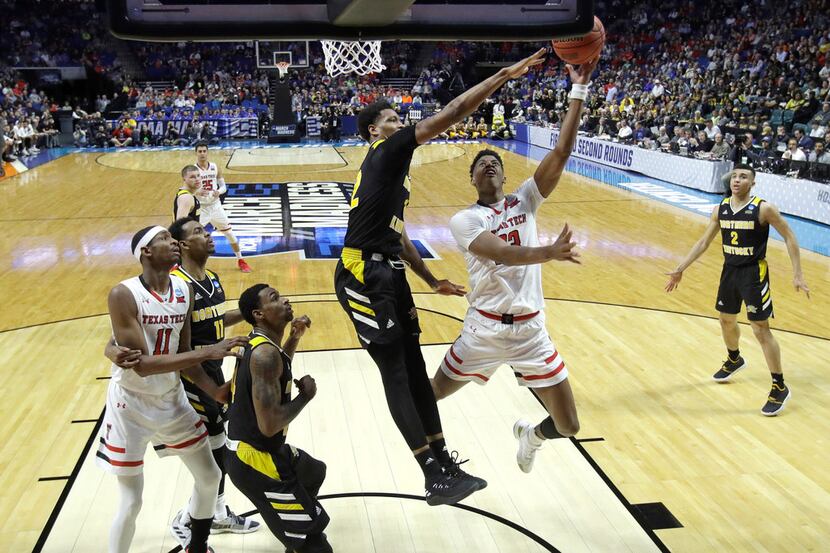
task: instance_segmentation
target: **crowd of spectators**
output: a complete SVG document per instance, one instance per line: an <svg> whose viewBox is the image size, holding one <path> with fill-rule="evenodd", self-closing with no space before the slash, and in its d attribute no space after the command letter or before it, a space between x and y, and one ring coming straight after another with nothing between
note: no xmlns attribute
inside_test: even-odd
<svg viewBox="0 0 830 553"><path fill-rule="evenodd" d="M828 155L823 147L830 139L830 19L823 0L806 0L788 3L785 17L780 17L782 6L768 1L744 2L737 0L703 3L680 0L645 0L623 9L618 0L613 1L608 15L601 15L608 31L608 40L581 127L581 131L644 147L709 158L745 159L759 169L826 180ZM505 86L500 97L512 120L556 127L567 105L568 82L564 68L554 59L522 80L514 81ZM533 50L535 44L468 44L457 56L478 59L517 59Z"/></svg>
<svg viewBox="0 0 830 553"><path fill-rule="evenodd" d="M711 158L746 159L762 170L789 171L795 162L822 163L828 156L824 147L830 138L830 23L824 0L800 0L786 4L787 18L777 17L782 7L766 0L701 3L688 0L643 0L623 6L622 0L606 0L595 3L607 30L608 40L581 126L581 131L647 148ZM204 120L219 118L264 117L268 113L269 73L257 69L253 43L130 43L148 79L169 81L168 87L139 87L127 81L114 96L99 96L82 110L75 105L77 144L100 144L107 133L107 144L159 144L185 142L201 134ZM477 64L515 60L539 46L531 43L444 42L435 44L386 42L382 51L387 70L381 75L331 77L326 75L320 43L310 42L306 69L292 69L286 77L292 92L291 108L300 125L309 116L321 119L324 138L339 137L339 117L356 114L364 104L385 98L413 121L437 109L477 77L470 70ZM83 64L97 71L109 71L118 61L108 49L102 17L91 1L31 2L0 0L8 18L13 45L2 54L5 65ZM552 56L546 64L504 87L496 99L451 134L458 138L483 135L480 120L484 116L489 136L510 138L509 121L557 126L567 106L568 79L561 63ZM19 152L45 145L54 110L41 90L19 90L17 79L5 80L3 90L3 119L8 130L28 119L40 138L16 139ZM124 136L123 126L141 135L142 121L193 121L193 132L181 125L169 136ZM416 77L413 85L384 86L380 77ZM99 128L106 112L117 115L115 128ZM799 165L795 165L801 175L820 177ZM63 32L54 32L56 21Z"/></svg>
<svg viewBox="0 0 830 553"><path fill-rule="evenodd" d="M107 73L112 79L120 66L117 56L109 44L109 38L103 15L98 9L94 0L0 0L0 13L4 22L3 35L3 47L0 51L0 64L13 67L44 67L83 66L99 74Z"/></svg>

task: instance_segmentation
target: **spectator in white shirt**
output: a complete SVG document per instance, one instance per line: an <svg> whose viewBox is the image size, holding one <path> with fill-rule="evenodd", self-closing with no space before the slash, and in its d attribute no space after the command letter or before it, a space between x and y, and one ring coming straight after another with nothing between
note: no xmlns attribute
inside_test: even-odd
<svg viewBox="0 0 830 553"><path fill-rule="evenodd" d="M822 123L821 119L817 117L812 121L810 130L809 137L817 139L822 139L827 130L826 127L821 124Z"/></svg>
<svg viewBox="0 0 830 553"><path fill-rule="evenodd" d="M722 134L721 130L718 126L714 124L712 120L707 120L705 126L704 131L706 135L709 140L713 140L717 134Z"/></svg>
<svg viewBox="0 0 830 553"><path fill-rule="evenodd" d="M656 99L663 95L665 91L665 89L661 83L660 80L655 80L654 85L651 91L652 97L653 95Z"/></svg>
<svg viewBox="0 0 830 553"><path fill-rule="evenodd" d="M34 137L35 133L31 124L28 120L24 119L19 121L13 128L13 132L16 140L23 145L22 154L25 156L38 153L39 151L34 144Z"/></svg>
<svg viewBox="0 0 830 553"><path fill-rule="evenodd" d="M790 138L788 142L788 148L782 155L782 159L788 159L794 161L806 161L806 155L802 149L798 148L798 144L795 138Z"/></svg>
<svg viewBox="0 0 830 553"><path fill-rule="evenodd" d="M619 129L617 135L620 140L627 140L633 135L633 131L624 118L620 123Z"/></svg>

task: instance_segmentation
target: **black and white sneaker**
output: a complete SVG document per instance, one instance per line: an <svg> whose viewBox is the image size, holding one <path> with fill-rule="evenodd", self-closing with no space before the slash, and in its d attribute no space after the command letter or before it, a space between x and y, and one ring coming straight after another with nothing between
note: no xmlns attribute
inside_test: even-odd
<svg viewBox="0 0 830 553"><path fill-rule="evenodd" d="M729 359L726 360L718 371L711 377L718 382L726 382L739 370L746 366L745 360L739 356L737 360L733 361Z"/></svg>
<svg viewBox="0 0 830 553"><path fill-rule="evenodd" d="M222 519L214 518L211 527L211 534L228 533L244 534L257 531L260 527L260 523L248 517L248 518L233 513L229 507L225 505L226 511L226 517Z"/></svg>
<svg viewBox="0 0 830 553"><path fill-rule="evenodd" d="M787 384L779 385L773 382L771 390L766 403L761 409L761 413L766 416L776 416L783 410L786 403L791 396L790 389L785 385Z"/></svg>
<svg viewBox="0 0 830 553"><path fill-rule="evenodd" d="M448 467L444 467L444 472L445 474L456 478L472 480L476 485L478 491L487 487L487 481L481 478L471 475L460 468L460 465L470 461L467 459L459 461L459 453L456 451L451 451L450 456L452 463Z"/></svg>
<svg viewBox="0 0 830 553"><path fill-rule="evenodd" d="M479 489L477 482L470 478L458 477L452 475L442 474L428 479L425 485L426 491L425 498L428 505L432 506L439 505L454 504L462 500Z"/></svg>
<svg viewBox="0 0 830 553"><path fill-rule="evenodd" d="M171 534L181 546L183 550L186 550L189 545L191 538L191 530L189 517L185 516L184 509L178 511L178 512L170 524L170 530Z"/></svg>

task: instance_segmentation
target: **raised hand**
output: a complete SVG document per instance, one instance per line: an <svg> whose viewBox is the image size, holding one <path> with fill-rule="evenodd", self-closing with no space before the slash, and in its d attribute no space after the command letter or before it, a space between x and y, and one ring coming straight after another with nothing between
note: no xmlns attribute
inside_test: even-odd
<svg viewBox="0 0 830 553"><path fill-rule="evenodd" d="M299 394L309 401L314 398L317 392L316 381L309 375L305 375L299 380L295 379L294 383L297 388Z"/></svg>
<svg viewBox="0 0 830 553"><path fill-rule="evenodd" d="M548 247L551 260L567 261L578 264L582 264L578 259L579 253L572 250L577 245L572 240L572 231L566 222L556 241Z"/></svg>
<svg viewBox="0 0 830 553"><path fill-rule="evenodd" d="M293 319L291 323L291 335L297 338L302 337L307 329L311 326L311 320L307 315L303 315L303 316Z"/></svg>
<svg viewBox="0 0 830 553"><path fill-rule="evenodd" d="M464 286L455 284L445 278L437 281L432 287L433 290L438 293L443 295L464 296L466 293Z"/></svg>
<svg viewBox="0 0 830 553"><path fill-rule="evenodd" d="M570 64L566 64L566 68L569 74L571 82L575 84L589 84L592 75L598 63L600 58L598 57L593 60L575 67Z"/></svg>
<svg viewBox="0 0 830 553"><path fill-rule="evenodd" d="M514 79L522 76L527 72L529 68L538 65L542 63L547 52L546 48L542 48L530 56L522 60L507 68L506 71L510 79Z"/></svg>

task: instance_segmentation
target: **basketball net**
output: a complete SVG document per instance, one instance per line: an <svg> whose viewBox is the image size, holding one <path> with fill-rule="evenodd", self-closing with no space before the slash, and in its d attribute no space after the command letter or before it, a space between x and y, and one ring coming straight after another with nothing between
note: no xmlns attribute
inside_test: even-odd
<svg viewBox="0 0 830 553"><path fill-rule="evenodd" d="M276 66L279 72L280 78L280 80L284 79L287 73L290 66L290 62L280 62L276 64Z"/></svg>
<svg viewBox="0 0 830 553"><path fill-rule="evenodd" d="M352 73L363 75L380 72L386 68L382 61L380 52L382 41L354 41L322 40L325 58L326 71L333 77L340 75Z"/></svg>

